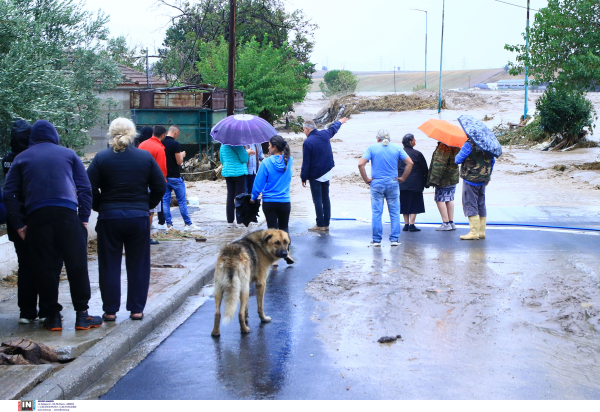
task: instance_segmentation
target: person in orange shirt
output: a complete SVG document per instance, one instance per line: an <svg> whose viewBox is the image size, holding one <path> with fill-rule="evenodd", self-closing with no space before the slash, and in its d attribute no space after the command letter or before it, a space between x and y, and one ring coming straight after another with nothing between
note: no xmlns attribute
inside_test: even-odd
<svg viewBox="0 0 600 412"><path fill-rule="evenodd" d="M166 131L165 127L159 125L154 127L153 134L151 138L144 141L137 148L150 152L157 163L165 178L166 182L167 168L165 149L162 142L166 135ZM150 224L152 224L154 212L162 213L162 202L158 204L156 209L150 210ZM150 243L153 244L158 244L159 242L151 238Z"/></svg>

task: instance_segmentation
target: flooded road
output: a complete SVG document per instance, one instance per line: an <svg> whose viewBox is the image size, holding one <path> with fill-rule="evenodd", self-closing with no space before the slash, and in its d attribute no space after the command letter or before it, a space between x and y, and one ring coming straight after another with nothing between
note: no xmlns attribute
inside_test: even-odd
<svg viewBox="0 0 600 412"><path fill-rule="evenodd" d="M400 246L392 249L385 240L381 249L366 247L370 239L370 225L358 222L334 222L330 235L305 232L306 226L297 225L292 250L297 264L290 268L283 264L269 276L265 300L265 313L274 319L270 324L261 325L256 312L256 300L250 299L250 335L241 336L237 322L222 327L220 339L210 337L215 304L211 298L140 364L121 379L102 399L598 399L600 395L600 353L598 347L600 312L600 274L597 263L600 254L598 234L509 229L489 229L485 241L459 241L457 232L435 232L433 227L423 227L422 233L402 233ZM376 341L386 335L401 335L403 339L383 345ZM384 239L390 228L384 225Z"/></svg>

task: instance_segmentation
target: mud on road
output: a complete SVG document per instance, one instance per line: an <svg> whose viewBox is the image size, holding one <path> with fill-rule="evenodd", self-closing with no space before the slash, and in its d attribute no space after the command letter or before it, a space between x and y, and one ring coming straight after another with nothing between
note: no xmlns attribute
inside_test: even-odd
<svg viewBox="0 0 600 412"><path fill-rule="evenodd" d="M398 398L473 398L492 399L597 398L600 394L600 354L597 343L600 336L600 275L597 249L570 245L570 241L598 244L597 235L565 234L531 231L522 235L516 230L488 230L488 239L475 242L460 242L455 232L441 233L426 228L429 232L402 234L399 248L370 249L357 259L342 254L343 268L325 271L307 285L306 292L329 305L326 314L313 320L320 324L320 336L336 362L346 368L348 376L358 375L386 386L398 387ZM376 343L379 338L388 335L402 335L402 340L387 344Z"/></svg>

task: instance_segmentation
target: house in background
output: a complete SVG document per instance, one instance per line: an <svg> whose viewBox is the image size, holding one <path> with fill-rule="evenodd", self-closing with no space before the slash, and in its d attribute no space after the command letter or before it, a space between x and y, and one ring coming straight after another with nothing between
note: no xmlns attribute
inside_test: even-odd
<svg viewBox="0 0 600 412"><path fill-rule="evenodd" d="M102 100L108 102L110 100L114 107L102 110L99 125L89 130L89 136L95 141L84 149L86 153L94 153L107 148L108 139L107 137L108 127L112 119L120 116L131 118L130 91L147 88L162 88L168 85L165 80L152 76L149 77L150 82L148 83L146 74L122 65L118 65L123 76L123 80L114 89L110 89L98 95Z"/></svg>

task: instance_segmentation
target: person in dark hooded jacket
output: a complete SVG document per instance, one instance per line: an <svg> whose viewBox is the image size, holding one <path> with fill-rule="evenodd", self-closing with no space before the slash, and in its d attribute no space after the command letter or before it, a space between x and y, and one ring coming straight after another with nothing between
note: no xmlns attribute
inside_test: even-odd
<svg viewBox="0 0 600 412"><path fill-rule="evenodd" d="M60 146L60 138L54 126L46 120L38 120L31 128L29 148L15 157L7 177L5 187L5 202L10 222L27 245L34 269L35 279L40 295L40 311L47 315L43 325L47 330L62 331L61 306L58 302L58 291L61 267L55 264L58 255L63 257L67 272L72 301L76 314L75 329L82 330L98 327L103 323L101 317L89 315L87 311L91 293L87 267L87 224L91 210L92 196L90 183L84 165L74 151Z"/></svg>
<svg viewBox="0 0 600 412"><path fill-rule="evenodd" d="M144 127L139 131L139 135L134 139L134 145L136 148L143 142L151 138L153 134L153 128L148 126L145 127Z"/></svg>
<svg viewBox="0 0 600 412"><path fill-rule="evenodd" d="M37 288L35 284L33 263L30 257L26 243L19 235L13 225L7 220L7 232L9 240L13 242L18 262L18 304L20 311L19 323L24 324L28 324L36 320L39 314L39 318L42 322L45 320L46 314L37 311L38 297ZM5 157L2 162L5 176L7 176L11 166L16 156L28 148L31 129L31 125L24 120L18 120L14 122L11 133L11 151ZM56 255L56 260L52 265L62 267L62 258Z"/></svg>
<svg viewBox="0 0 600 412"><path fill-rule="evenodd" d="M2 160L2 165L4 176L6 177L13 161L16 156L28 148L29 144L29 138L31 129L31 125L25 120L19 119L13 123L11 134L10 146L11 150Z"/></svg>

